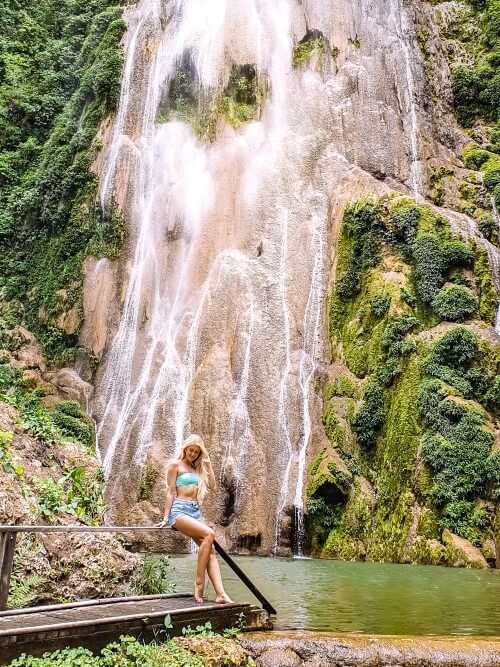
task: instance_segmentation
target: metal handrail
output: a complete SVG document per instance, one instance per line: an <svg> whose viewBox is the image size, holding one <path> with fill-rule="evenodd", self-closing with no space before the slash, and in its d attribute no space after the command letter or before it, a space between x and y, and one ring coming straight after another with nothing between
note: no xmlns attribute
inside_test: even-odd
<svg viewBox="0 0 500 667"><path fill-rule="evenodd" d="M22 532L33 533L110 532L116 533L134 531L163 531L171 528L156 526L89 526L85 525L57 526L22 526L0 525L0 611L6 610L17 534ZM276 615L276 610L271 604L217 541L214 541L214 547L217 552L258 600L269 614Z"/></svg>

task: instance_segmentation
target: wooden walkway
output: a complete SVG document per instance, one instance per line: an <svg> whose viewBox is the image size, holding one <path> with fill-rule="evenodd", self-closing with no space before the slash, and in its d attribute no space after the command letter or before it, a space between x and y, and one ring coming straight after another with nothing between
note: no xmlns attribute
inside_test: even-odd
<svg viewBox="0 0 500 667"><path fill-rule="evenodd" d="M166 631L170 636L180 635L183 627L203 625L209 620L213 630L219 631L225 628L239 626L246 630L260 630L272 628L268 613L263 609L247 603L218 604L208 601L202 604L197 604L192 594L179 594L91 600L63 605L53 605L0 612L0 665L5 665L23 652L36 656L59 648L82 646L96 650L115 640L122 634L129 634L147 641L164 636ZM173 627L165 631L165 618L168 614Z"/></svg>
<svg viewBox="0 0 500 667"><path fill-rule="evenodd" d="M157 526L12 526L0 525L0 665L5 665L23 652L36 656L60 648L81 646L96 650L115 640L122 634L132 635L147 641L164 636L166 632L171 636L181 635L182 627L204 625L209 621L213 630L219 631L229 627L240 627L244 630L258 630L271 629L270 615L276 615L276 610L262 593L218 543L214 542L214 548L263 606L262 608L246 603L217 604L209 601L199 604L190 593L85 600L73 603L41 606L24 609L6 610L16 537L20 533L58 533L109 532L120 534L136 531L149 531L166 530ZM169 616L172 627L166 630L165 616Z"/></svg>

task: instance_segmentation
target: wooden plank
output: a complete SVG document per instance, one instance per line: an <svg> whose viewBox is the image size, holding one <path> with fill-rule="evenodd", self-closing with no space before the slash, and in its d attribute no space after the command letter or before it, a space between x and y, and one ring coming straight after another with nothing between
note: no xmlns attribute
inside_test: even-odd
<svg viewBox="0 0 500 667"><path fill-rule="evenodd" d="M16 533L10 533L2 530L0 533L0 611L5 610L7 606L11 575L15 548L16 540Z"/></svg>
<svg viewBox="0 0 500 667"><path fill-rule="evenodd" d="M196 604L173 609L167 607L160 610L142 611L134 613L115 614L101 618L92 617L88 618L75 618L68 620L52 617L58 612L51 612L46 615L40 615L40 618L29 616L29 624L23 623L23 617L16 617L2 620L0 624L0 637L15 635L29 634L81 627L90 627L97 624L104 624L121 623L148 618L160 618L168 614L175 615L190 612L194 609L198 611L211 612L223 609L242 610L249 609L251 605L247 603L243 604L236 603L226 604L205 603L201 604Z"/></svg>
<svg viewBox="0 0 500 667"><path fill-rule="evenodd" d="M42 526L20 526L2 525L0 528L1 532L14 533L24 532L35 533L55 533L84 532L116 532L139 531L160 531L171 530L169 526L164 527L154 526L98 526L76 525Z"/></svg>
<svg viewBox="0 0 500 667"><path fill-rule="evenodd" d="M61 609L68 609L80 607L120 603L128 601L136 601L152 599L191 598L193 593L173 593L171 594L143 595L144 596L126 596L118 598L106 598L86 599L70 603L65 603L49 605L43 605L19 609L12 609L0 612L0 618L7 616L12 616L56 610Z"/></svg>

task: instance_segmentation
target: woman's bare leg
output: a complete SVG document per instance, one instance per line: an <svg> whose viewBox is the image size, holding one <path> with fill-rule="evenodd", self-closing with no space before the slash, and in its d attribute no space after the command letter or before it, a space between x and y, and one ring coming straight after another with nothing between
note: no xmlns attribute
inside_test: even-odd
<svg viewBox="0 0 500 667"><path fill-rule="evenodd" d="M207 567L207 572L216 594L216 603L229 603L233 602L226 592L224 588L219 564L214 547L212 547ZM200 540L193 540L200 546Z"/></svg>
<svg viewBox="0 0 500 667"><path fill-rule="evenodd" d="M195 585L195 597L197 602L203 602L203 596L205 584L205 577L213 547L213 543L215 538L215 534L213 530L205 524L190 517L181 515L175 522L175 528L180 532L197 542L199 546L196 578Z"/></svg>

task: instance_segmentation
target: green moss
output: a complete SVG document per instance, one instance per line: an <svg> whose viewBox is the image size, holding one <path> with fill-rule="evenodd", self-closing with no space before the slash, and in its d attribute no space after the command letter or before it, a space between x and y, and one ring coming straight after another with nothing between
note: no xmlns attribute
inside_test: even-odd
<svg viewBox="0 0 500 667"><path fill-rule="evenodd" d="M445 187L447 178L454 175L453 170L445 167L432 167L429 171L429 181L431 188L431 196L433 203L438 206L442 206L444 202Z"/></svg>
<svg viewBox="0 0 500 667"><path fill-rule="evenodd" d="M376 515L372 517L371 502L368 523L374 531L363 537L357 532L352 505L356 492L351 483L346 503L337 505L335 520L324 540L322 555L343 558L370 558L376 560L440 563L449 561L446 549L437 542L445 515L443 499L437 500L436 488L452 488L454 479L464 489L471 488L471 503L479 494L496 494L496 458L491 455L491 440L485 433L485 411L478 412L478 404L463 398L462 393L480 402L491 411L500 410L500 390L494 382L500 368L496 353L465 327L451 330L429 345L429 330L443 317L450 319L487 314L485 293L494 309L496 303L486 254L454 237L448 220L429 207L417 205L412 199L402 197L374 200L371 196L347 206L340 237L336 271L337 282L329 301L330 334L334 359L345 364L354 375L365 380L354 383L364 387L364 403L360 405L358 396L349 386L343 391L337 378L324 392L326 433L337 443L352 475L364 475L376 488ZM440 430L443 425L446 432L444 451L428 445L423 430ZM413 522L416 497L422 509L413 546L408 543L408 532ZM464 313L456 294L474 305ZM473 470L464 480L462 472L473 457ZM346 416L339 439L339 411ZM321 482L330 483L323 466ZM486 489L485 470L492 483ZM316 551L322 540L317 532ZM423 436L424 460L420 453ZM441 378L429 382L428 375Z"/></svg>
<svg viewBox="0 0 500 667"><path fill-rule="evenodd" d="M323 34L316 30L314 31L309 31L306 35L294 48L292 60L294 67L302 67L308 65L312 58L316 58L317 63L317 67L320 71L323 67L324 59L328 49L328 43Z"/></svg>
<svg viewBox="0 0 500 667"><path fill-rule="evenodd" d="M479 315L484 321L490 324L494 324L495 320L498 300L497 294L492 282L490 265L488 255L486 251L479 248L476 252L476 260L474 268L477 286L479 290Z"/></svg>
<svg viewBox="0 0 500 667"><path fill-rule="evenodd" d="M150 500L152 495L153 490L159 475L159 473L151 463L147 463L145 470L141 479L139 490L139 500Z"/></svg>
<svg viewBox="0 0 500 667"><path fill-rule="evenodd" d="M344 373L335 378L331 385L325 390L325 400L336 396L343 397L347 397L355 399L359 398L360 391L357 383Z"/></svg>
<svg viewBox="0 0 500 667"><path fill-rule="evenodd" d="M424 508L421 513L418 521L417 530L417 534L427 539L439 539L441 532L438 523L437 515L431 510L427 508Z"/></svg>
<svg viewBox="0 0 500 667"><path fill-rule="evenodd" d="M368 555L370 560L385 562L401 562L405 554L405 545L411 523L412 509L415 500L413 494L407 490L401 493L393 509L389 512L387 504L381 504L377 511L375 518L375 528L369 548Z"/></svg>

